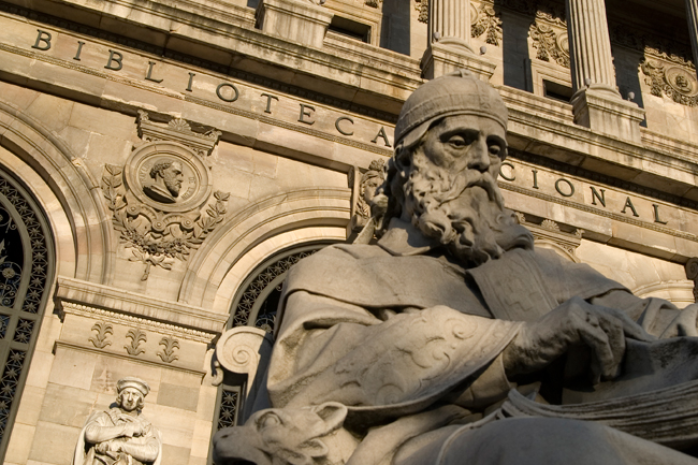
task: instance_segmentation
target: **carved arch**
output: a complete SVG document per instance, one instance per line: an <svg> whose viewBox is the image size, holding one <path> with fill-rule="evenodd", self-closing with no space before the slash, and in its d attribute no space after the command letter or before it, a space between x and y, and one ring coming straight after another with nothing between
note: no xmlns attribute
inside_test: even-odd
<svg viewBox="0 0 698 465"><path fill-rule="evenodd" d="M349 222L351 193L349 189L332 188L299 189L270 196L251 205L236 214L223 223L215 233L211 235L190 262L180 289L179 301L198 306L204 306L222 313L228 313L235 292L247 275L265 259L277 252L295 245L316 241L343 241L346 237L346 226Z"/></svg>
<svg viewBox="0 0 698 465"><path fill-rule="evenodd" d="M113 235L98 189L99 185L72 150L39 122L10 105L0 100L0 145L23 162L20 167L12 163L15 174L33 190L46 214L56 242L58 274L109 285L113 274L113 258L110 251L114 250ZM0 161L10 162L7 156L0 156Z"/></svg>

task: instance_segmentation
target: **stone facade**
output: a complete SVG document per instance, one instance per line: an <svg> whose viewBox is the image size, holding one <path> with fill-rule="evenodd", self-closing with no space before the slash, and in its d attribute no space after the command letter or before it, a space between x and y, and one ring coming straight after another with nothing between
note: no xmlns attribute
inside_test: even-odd
<svg viewBox="0 0 698 465"><path fill-rule="evenodd" d="M376 159L386 160L392 154L394 125L403 102L426 79L465 66L498 89L509 109L509 157L498 178L507 204L534 233L539 246L553 249L569 260L588 263L642 297L658 296L682 306L694 302L694 285L683 266L698 255L698 83L691 47L696 35L695 1L673 1L652 9L639 1L633 19L609 5L606 18L589 5L603 0L471 1L464 19L447 37L469 32L456 43L434 40L437 22L429 26L427 0L328 0L322 3L294 0L100 2L0 0L0 172L0 207L22 232L10 247L10 229L4 227L6 250L0 252L4 288L16 293L16 301L2 301L3 335L0 410L5 419L0 452L7 464L70 465L80 431L91 413L107 409L114 399L116 380L134 375L150 385L145 412L162 436L162 464L208 464L212 433L233 423L252 380L231 370L229 360L215 360L214 343L233 324L272 328L276 291L290 265L324 245L345 241L362 215L362 177ZM156 163L179 162L181 191L169 201L147 194ZM608 35L600 40L583 28L589 8L597 12L593 24L607 25ZM22 249L21 276L46 265L20 283L9 265ZM588 64L602 56L600 69Z"/></svg>

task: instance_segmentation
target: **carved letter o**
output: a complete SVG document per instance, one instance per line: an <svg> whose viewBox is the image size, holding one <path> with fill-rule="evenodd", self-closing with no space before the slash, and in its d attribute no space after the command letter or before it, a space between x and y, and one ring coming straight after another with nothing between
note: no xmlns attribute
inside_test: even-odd
<svg viewBox="0 0 698 465"><path fill-rule="evenodd" d="M217 87L216 92L217 96L222 100L229 103L235 102L239 97L239 92L236 86L232 84L228 83L222 83ZM227 98L222 95L221 89L225 87L229 87L233 90L233 95L231 98Z"/></svg>
<svg viewBox="0 0 698 465"><path fill-rule="evenodd" d="M563 178L561 178L557 180L555 184L555 188L558 193L564 197L570 197L574 195L575 191L574 185L569 181ZM569 188L569 192L567 193L563 192L560 187L561 182L562 183L566 184Z"/></svg>

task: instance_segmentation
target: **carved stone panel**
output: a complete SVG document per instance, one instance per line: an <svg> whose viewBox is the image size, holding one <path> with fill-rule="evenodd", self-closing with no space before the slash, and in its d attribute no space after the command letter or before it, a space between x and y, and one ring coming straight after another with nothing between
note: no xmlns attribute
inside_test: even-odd
<svg viewBox="0 0 698 465"><path fill-rule="evenodd" d="M176 260L187 260L192 250L200 246L203 241L222 221L226 213L226 203L230 195L216 190L213 201L202 213L201 208L210 201L213 188L206 157L214 147L219 133L212 131L203 135L193 132L186 121L178 119L171 121L169 125L157 125L142 114L139 121L142 143L134 149L124 168L106 163L103 174L101 186L109 208L113 214L113 225L120 235L120 241L133 251L130 260L144 263L146 267L141 279L146 280L153 265L170 270ZM172 140L162 140L167 136Z"/></svg>
<svg viewBox="0 0 698 465"><path fill-rule="evenodd" d="M651 89L651 93L656 96L661 97L665 95L678 103L689 106L696 106L698 103L698 80L694 69L689 66L658 59L645 57L641 65L642 72L645 76L645 82Z"/></svg>
<svg viewBox="0 0 698 465"><path fill-rule="evenodd" d="M536 51L536 58L543 61L556 63L566 68L570 68L570 63L569 46L567 32L561 20L557 20L549 19L539 15L529 31L533 47Z"/></svg>

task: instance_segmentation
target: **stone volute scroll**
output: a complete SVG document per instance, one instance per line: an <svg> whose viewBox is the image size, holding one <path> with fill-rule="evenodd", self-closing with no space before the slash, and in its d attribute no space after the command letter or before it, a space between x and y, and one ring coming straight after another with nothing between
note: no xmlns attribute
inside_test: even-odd
<svg viewBox="0 0 698 465"><path fill-rule="evenodd" d="M162 457L162 440L159 432L141 413L151 387L144 380L133 377L125 377L116 382L117 396L114 406L107 410L95 412L90 415L80 433L73 458L73 465L160 465Z"/></svg>
<svg viewBox="0 0 698 465"><path fill-rule="evenodd" d="M101 185L104 195L113 214L113 223L120 236L120 240L133 252L130 260L146 264L141 280L147 280L152 266L171 270L176 260L184 261L222 221L227 212L226 203L230 194L213 190L209 157L219 138L221 132L214 130L195 132L187 121L176 118L165 124L152 122L145 112L141 112L138 120L140 141L134 148L124 167L110 164L105 164Z"/></svg>

